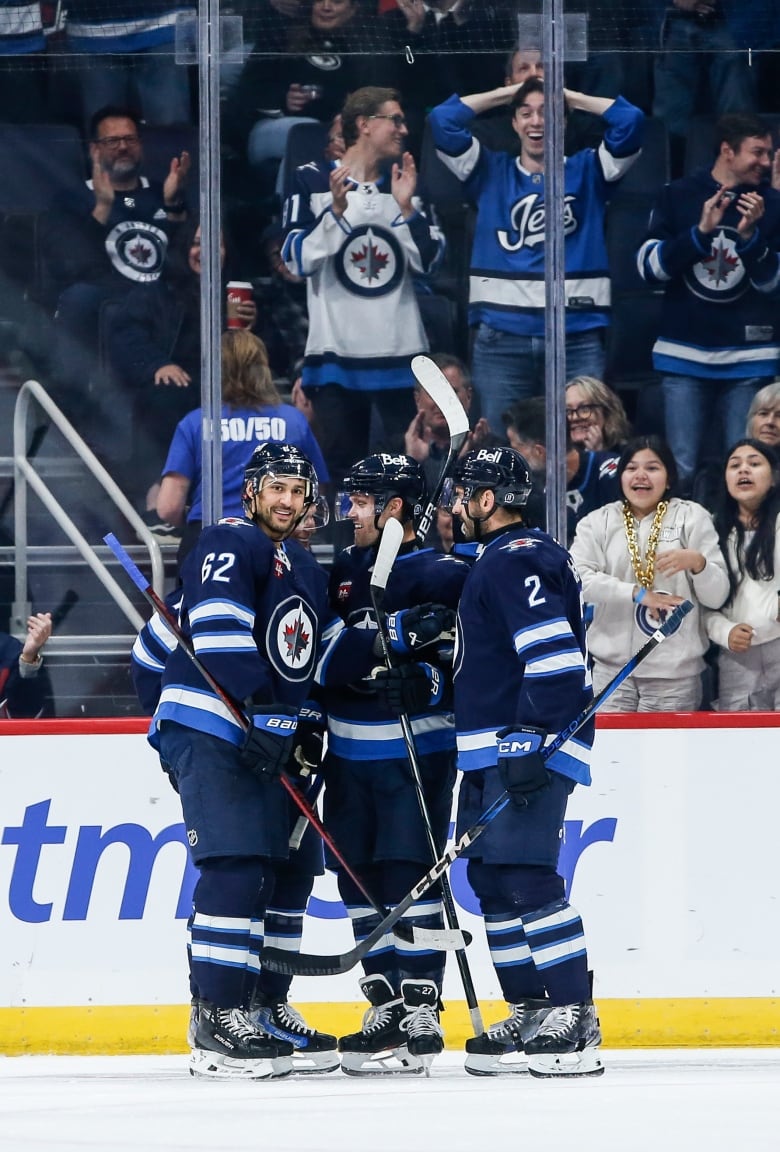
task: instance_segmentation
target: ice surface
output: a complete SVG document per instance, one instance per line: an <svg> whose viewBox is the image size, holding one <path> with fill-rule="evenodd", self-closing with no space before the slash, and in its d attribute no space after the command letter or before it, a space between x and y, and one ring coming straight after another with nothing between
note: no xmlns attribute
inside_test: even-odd
<svg viewBox="0 0 780 1152"><path fill-rule="evenodd" d="M605 1051L606 1073L601 1077L564 1081L533 1080L525 1076L479 1079L464 1073L462 1053L446 1052L436 1060L430 1079L415 1077L353 1080L338 1072L324 1077L298 1077L272 1083L220 1083L195 1080L187 1074L186 1057L0 1057L0 1151L14 1152L288 1152L550 1152L779 1152L777 1092L780 1076L780 1049Z"/></svg>

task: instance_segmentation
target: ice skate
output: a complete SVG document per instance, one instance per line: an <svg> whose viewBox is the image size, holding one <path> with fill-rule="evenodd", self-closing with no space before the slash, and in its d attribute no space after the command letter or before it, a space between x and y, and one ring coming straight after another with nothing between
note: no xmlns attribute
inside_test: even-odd
<svg viewBox="0 0 780 1152"><path fill-rule="evenodd" d="M525 1056L525 1044L533 1036L551 1009L549 1001L543 998L524 1000L510 1006L510 1016L490 1026L484 1034L467 1040L465 1045L466 1051L465 1070L473 1075L482 1076L528 1073L528 1062Z"/></svg>
<svg viewBox="0 0 780 1152"><path fill-rule="evenodd" d="M543 1020L535 1034L525 1045L531 1075L538 1077L577 1076L601 1075L604 1067L597 1050L601 1042L601 1036L598 1018L592 1000L583 1003L554 1007Z"/></svg>
<svg viewBox="0 0 780 1152"><path fill-rule="evenodd" d="M189 1067L192 1076L219 1079L246 1079L255 1080L277 1078L289 1075L293 1068L292 1056L293 1044L268 1036L251 1022L246 1011L239 1007L221 1008L208 1002L200 1001Z"/></svg>
<svg viewBox="0 0 780 1152"><path fill-rule="evenodd" d="M407 1051L407 1034L401 1028L401 1022L407 1015L403 1000L396 995L388 981L382 974L361 978L360 986L371 1006L366 1012L360 1031L340 1038L338 1042L342 1071L353 1076L415 1074L423 1072L423 1064Z"/></svg>
<svg viewBox="0 0 780 1152"><path fill-rule="evenodd" d="M443 1031L439 1023L438 1005L439 1001L439 991L434 981L405 979L400 986L406 1015L400 1023L401 1030L407 1034L407 1049L410 1055L420 1060L426 1076L430 1075L430 1067L434 1057L443 1051Z"/></svg>
<svg viewBox="0 0 780 1152"><path fill-rule="evenodd" d="M340 1064L336 1037L316 1030L308 1026L299 1012L285 1001L253 1007L248 1017L256 1026L273 1038L288 1042L293 1046L293 1073L298 1074L328 1073L338 1068Z"/></svg>

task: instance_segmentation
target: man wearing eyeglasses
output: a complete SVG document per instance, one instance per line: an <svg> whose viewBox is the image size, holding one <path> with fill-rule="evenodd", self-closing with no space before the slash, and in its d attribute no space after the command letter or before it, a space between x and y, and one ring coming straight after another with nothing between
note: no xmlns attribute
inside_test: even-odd
<svg viewBox="0 0 780 1152"><path fill-rule="evenodd" d="M45 224L44 251L52 301L56 306L57 340L56 368L60 384L83 391L94 370L100 308L105 301L122 299L136 283L154 283L160 276L172 231L186 218L185 187L190 165L188 152L173 158L163 185L142 175L143 153L139 119L130 109L109 106L96 113L91 122L89 152L92 174L81 191L69 195L56 205Z"/></svg>
<svg viewBox="0 0 780 1152"><path fill-rule="evenodd" d="M410 358L428 349L411 275L428 275L442 258L443 237L427 217L416 194L417 174L413 156L405 150L408 131L398 92L390 88L364 87L349 95L341 114L345 151L339 160L307 163L296 170L284 217L286 232L283 257L290 271L307 279L309 328L301 386L313 405L320 443L332 478L337 485L356 457L368 455L372 410L377 410L383 429L382 450L402 451L404 434L415 413Z"/></svg>

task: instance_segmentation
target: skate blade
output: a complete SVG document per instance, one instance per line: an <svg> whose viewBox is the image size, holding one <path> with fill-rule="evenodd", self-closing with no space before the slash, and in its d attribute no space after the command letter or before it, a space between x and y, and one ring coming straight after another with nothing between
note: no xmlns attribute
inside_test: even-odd
<svg viewBox="0 0 780 1152"><path fill-rule="evenodd" d="M409 1054L405 1047L389 1050L378 1053L368 1054L341 1052L341 1069L346 1075L358 1077L405 1075L419 1075L423 1073L423 1066L420 1060Z"/></svg>
<svg viewBox="0 0 780 1152"><path fill-rule="evenodd" d="M587 1048L581 1051L568 1053L531 1055L528 1059L528 1070L531 1076L538 1078L551 1078L567 1076L580 1077L602 1075L605 1069L597 1050L592 1048Z"/></svg>
<svg viewBox="0 0 780 1152"><path fill-rule="evenodd" d="M334 1051L312 1054L300 1053L296 1051L292 1056L293 1074L297 1076L326 1075L340 1068L341 1061L338 1053Z"/></svg>
<svg viewBox="0 0 780 1152"><path fill-rule="evenodd" d="M468 1054L464 1064L465 1071L471 1075L480 1076L527 1075L529 1071L528 1061L523 1053L509 1053L498 1057L494 1055Z"/></svg>
<svg viewBox="0 0 780 1152"><path fill-rule="evenodd" d="M291 1057L281 1057L270 1059L248 1060L238 1060L202 1049L194 1049L191 1053L189 1064L189 1073L196 1078L227 1080L254 1080L277 1079L289 1075L293 1069Z"/></svg>

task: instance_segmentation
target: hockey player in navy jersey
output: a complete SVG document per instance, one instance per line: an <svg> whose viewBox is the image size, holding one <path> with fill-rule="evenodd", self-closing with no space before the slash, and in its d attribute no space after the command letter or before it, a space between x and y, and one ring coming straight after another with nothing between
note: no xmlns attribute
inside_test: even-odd
<svg viewBox="0 0 780 1152"><path fill-rule="evenodd" d="M328 718L328 750L326 756L325 823L351 866L362 877L374 897L389 907L400 901L431 859L397 713L409 714L434 836L443 848L450 816L455 769L455 737L449 690L449 667L439 648L440 636L454 628L454 613L468 569L464 562L415 545L414 531L427 499L422 467L409 456L382 454L367 457L351 467L337 501L337 511L353 523L355 543L336 558L331 574L330 599L339 619L325 631L322 657L316 678L325 687ZM360 1031L340 1038L342 1070L355 1075L422 1070L443 1047L438 1008L444 964L443 954L418 943L403 943L389 933L365 956L361 988L371 1005ZM391 673L375 671L381 660L369 582L381 532L391 517L404 525L404 541L387 583L385 603L393 626L387 631L399 663ZM356 941L364 940L380 918L344 872L338 872L339 890L351 918ZM405 923L433 929L443 927L440 896L430 893L410 909Z"/></svg>
<svg viewBox="0 0 780 1152"><path fill-rule="evenodd" d="M200 1006L193 1030L190 1070L197 1076L260 1079L292 1072L293 1043L281 1037L281 1022L248 1014L259 965L264 916L275 879L275 863L288 857L289 820L287 795L276 778L290 763L296 738L297 717L312 684L321 622L327 612L326 576L308 551L289 538L317 500L317 477L311 462L297 447L269 442L254 452L246 471L244 506L247 519L228 518L205 529L183 567L179 621L197 656L228 695L242 704L253 723L247 734L180 647L171 650L162 670L162 687L149 734L180 795L191 854L199 870L190 925L190 981Z"/></svg>
<svg viewBox="0 0 780 1152"><path fill-rule="evenodd" d="M414 415L413 384L409 358L428 348L415 293L412 275L428 275L441 259L444 241L440 232L428 218L416 193L417 175L412 154L404 150L408 133L398 91L368 86L350 94L341 115L346 152L340 161L307 163L296 170L294 188L285 205L286 237L282 255L290 271L307 279L309 327L301 383L315 410L320 444L333 479L341 480L357 454L368 452L371 408L378 408L389 444L402 450L404 433Z"/></svg>
<svg viewBox="0 0 780 1152"><path fill-rule="evenodd" d="M512 800L468 851L468 877L480 903L494 967L511 1012L508 1018L466 1043L466 1070L481 1076L526 1069L514 1054L526 1052L528 1070L537 1075L590 1075L604 1070L596 1051L601 1035L592 999L582 921L568 901L557 867L567 800L576 783L590 784L589 761L594 725L592 720L546 761L539 755L544 744L573 720L592 698L579 579L569 554L546 533L525 528L521 512L531 488L530 471L522 456L510 448L472 450L456 464L452 482L452 506L466 536L476 544L476 558L464 587L458 611L454 685L459 769L463 771L458 803L458 835L467 830L505 789Z"/></svg>
<svg viewBox="0 0 780 1152"><path fill-rule="evenodd" d="M477 214L471 262L469 321L476 329L472 365L474 384L480 398L482 412L492 429L500 429L502 413L516 400L543 391L545 334L544 303L545 232L544 127L544 83L534 77L524 83L469 96L453 96L430 112L430 122L439 158L464 184L464 194L476 204ZM610 286L604 228L606 206L613 187L639 155L644 117L641 111L620 96L614 100L565 91L566 107L602 116L607 127L600 148L580 150L565 160L565 230L566 362L567 379L577 375L604 376L603 334L609 321ZM490 151L473 136L471 126L475 115L511 104L513 127L520 141L520 156Z"/></svg>

